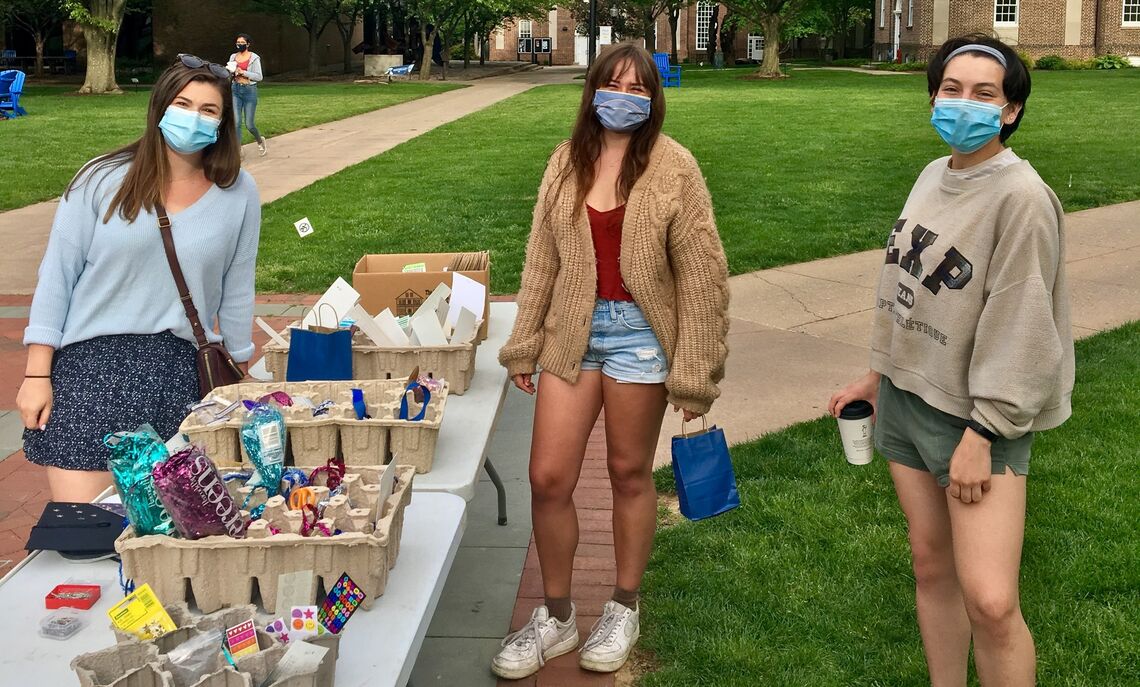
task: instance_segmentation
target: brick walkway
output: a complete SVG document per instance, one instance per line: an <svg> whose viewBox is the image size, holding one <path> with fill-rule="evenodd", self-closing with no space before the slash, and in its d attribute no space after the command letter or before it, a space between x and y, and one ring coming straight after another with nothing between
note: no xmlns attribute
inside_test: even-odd
<svg viewBox="0 0 1140 687"><path fill-rule="evenodd" d="M607 468L603 418L599 418L589 439L581 476L575 492L575 501L579 522L580 540L574 564L572 598L577 607L577 620L581 642L585 641L605 602L611 598L616 579L612 529L612 499ZM610 687L614 685L614 675L588 672L578 668L578 652L574 651L548 662L538 674L526 679L514 681L499 681L500 687ZM532 538L521 581L510 630L517 630L528 621L534 608L544 602L537 553Z"/></svg>

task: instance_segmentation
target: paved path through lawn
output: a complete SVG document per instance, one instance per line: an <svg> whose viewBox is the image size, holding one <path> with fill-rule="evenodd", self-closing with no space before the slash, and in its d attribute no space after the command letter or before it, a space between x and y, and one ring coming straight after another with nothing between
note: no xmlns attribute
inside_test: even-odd
<svg viewBox="0 0 1140 687"><path fill-rule="evenodd" d="M258 158L256 146L250 144L244 147L245 167L257 180L263 204L270 202L350 166L370 158L443 124L453 121L536 86L557 83L571 83L584 69L575 67L555 67L474 81L467 87L299 130L268 139L270 153L264 158ZM48 201L0 213L0 244L6 248L0 254L0 294L30 294L34 290L38 265L42 257L57 203Z"/></svg>

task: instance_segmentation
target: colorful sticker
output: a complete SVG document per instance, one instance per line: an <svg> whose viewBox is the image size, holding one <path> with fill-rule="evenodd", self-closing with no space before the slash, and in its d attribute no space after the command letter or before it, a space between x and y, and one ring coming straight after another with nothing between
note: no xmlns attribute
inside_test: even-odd
<svg viewBox="0 0 1140 687"><path fill-rule="evenodd" d="M361 588L352 581L348 574L344 572L321 605L319 616L320 624L334 634L339 634L349 619L361 604L366 595Z"/></svg>
<svg viewBox="0 0 1140 687"><path fill-rule="evenodd" d="M226 641L232 658L236 659L240 657L256 653L260 650L257 638L254 622L252 619L226 629Z"/></svg>

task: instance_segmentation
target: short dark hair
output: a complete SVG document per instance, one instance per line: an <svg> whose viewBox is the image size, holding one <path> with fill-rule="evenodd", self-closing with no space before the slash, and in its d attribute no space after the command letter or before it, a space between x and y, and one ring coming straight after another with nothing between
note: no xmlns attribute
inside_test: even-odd
<svg viewBox="0 0 1140 687"><path fill-rule="evenodd" d="M248 44L252 44L252 39L249 34L244 33L240 33L235 37L238 38L245 39Z"/></svg>
<svg viewBox="0 0 1140 687"><path fill-rule="evenodd" d="M976 44L993 48L1001 52L1007 63L1002 85L1007 102L1020 104L1021 108L1013 124L1003 124L998 139L1004 143L1017 129L1024 114L1031 89L1031 80L1029 72L1017 53L1009 46L998 39L982 34L971 34L946 41L929 60L927 71L929 96L934 97L941 85L947 56L955 50L966 45ZM987 57L987 53L978 51L972 54Z"/></svg>

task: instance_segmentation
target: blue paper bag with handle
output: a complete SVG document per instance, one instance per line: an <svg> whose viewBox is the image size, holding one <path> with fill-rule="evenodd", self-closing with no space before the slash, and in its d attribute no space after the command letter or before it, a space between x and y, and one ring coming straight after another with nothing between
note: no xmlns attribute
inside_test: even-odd
<svg viewBox="0 0 1140 687"><path fill-rule="evenodd" d="M682 434L672 438L672 464L681 513L690 520L700 520L718 515L738 507L740 503L734 472L723 430L714 426L709 428L703 418L704 430L691 434L684 434L684 421L682 425Z"/></svg>
<svg viewBox="0 0 1140 687"><path fill-rule="evenodd" d="M344 381L353 379L352 334L350 329L337 330L330 333L293 328L290 335L290 345L287 362L286 381L290 382L313 381Z"/></svg>

